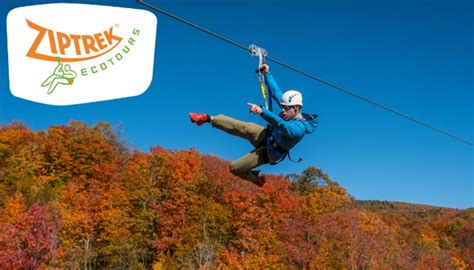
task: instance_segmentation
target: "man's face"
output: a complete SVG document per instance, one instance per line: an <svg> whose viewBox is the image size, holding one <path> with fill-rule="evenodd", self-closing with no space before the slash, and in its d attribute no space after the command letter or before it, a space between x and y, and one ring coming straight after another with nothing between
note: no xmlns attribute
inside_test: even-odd
<svg viewBox="0 0 474 270"><path fill-rule="evenodd" d="M288 120L294 117L297 113L297 111L299 108L295 106L291 106L281 105L280 106L282 110L281 116L284 120Z"/></svg>

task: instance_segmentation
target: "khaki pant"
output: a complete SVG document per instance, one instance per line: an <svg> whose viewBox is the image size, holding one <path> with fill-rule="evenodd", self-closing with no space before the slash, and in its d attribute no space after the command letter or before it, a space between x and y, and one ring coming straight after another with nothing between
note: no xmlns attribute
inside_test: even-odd
<svg viewBox="0 0 474 270"><path fill-rule="evenodd" d="M273 158L269 154L265 146L266 145L260 146L266 137L267 129L255 123L245 122L234 119L224 115L219 115L212 117L211 123L213 127L217 128L224 131L229 134L243 138L249 141L255 148L254 150L243 156L239 159L232 162L230 166L230 171L243 179L254 182L258 181L258 175L259 171L252 169L268 162L274 162Z"/></svg>

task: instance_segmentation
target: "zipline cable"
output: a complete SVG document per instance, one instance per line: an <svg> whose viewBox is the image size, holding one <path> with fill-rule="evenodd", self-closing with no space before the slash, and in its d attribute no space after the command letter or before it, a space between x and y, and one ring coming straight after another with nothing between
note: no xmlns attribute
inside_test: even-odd
<svg viewBox="0 0 474 270"><path fill-rule="evenodd" d="M249 51L248 47L231 40L227 38L217 34L197 25L181 18L173 14L154 6L142 0L138 0L136 1L150 8L168 16L186 24L213 36L227 42L231 44L247 51Z"/></svg>
<svg viewBox="0 0 474 270"><path fill-rule="evenodd" d="M344 93L348 94L363 101L367 102L389 112L416 123L430 129L438 132L451 138L459 141L471 146L474 146L474 143L471 142L449 133L445 131L423 122L403 113L399 112L395 110L370 99L364 97L358 94L339 86L324 80L318 77L301 70L276 59L272 57L267 56L266 59L298 73L305 76L318 81ZM142 0L138 0L136 1L152 9L179 21L185 24L231 44L248 52L250 52L249 48L241 44L230 39L215 33L195 24L157 7L146 2Z"/></svg>

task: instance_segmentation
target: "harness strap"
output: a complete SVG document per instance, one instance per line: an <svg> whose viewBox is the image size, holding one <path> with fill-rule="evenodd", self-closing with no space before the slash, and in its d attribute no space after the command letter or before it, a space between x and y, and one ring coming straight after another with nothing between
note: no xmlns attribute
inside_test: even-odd
<svg viewBox="0 0 474 270"><path fill-rule="evenodd" d="M295 162L293 163L298 163L302 161L303 159L302 158L298 158L298 160L294 161L291 157L290 153L288 150L288 155L287 155L290 161Z"/></svg>
<svg viewBox="0 0 474 270"><path fill-rule="evenodd" d="M283 154L278 161L270 162L269 161L264 159L266 163L268 163L271 165L275 165L281 162L288 156L289 160L293 162L298 163L302 161L303 160L299 157L296 161L292 159L290 153L290 149L286 149L282 147L279 145L271 134L271 132L273 128L270 124L267 127L267 138L264 140L273 147L273 149Z"/></svg>
<svg viewBox="0 0 474 270"><path fill-rule="evenodd" d="M259 79L262 95L264 100L265 108L269 110L269 106L267 100L267 90L265 82L264 76L260 70L260 68L259 70ZM259 69L264 63L265 65L265 61L264 56L260 48L258 48L259 64Z"/></svg>
<svg viewBox="0 0 474 270"><path fill-rule="evenodd" d="M259 77L260 84L262 95L264 100L264 104L266 109L269 109L269 106L267 100L267 90L265 86L263 75L264 74L260 74Z"/></svg>
<svg viewBox="0 0 474 270"><path fill-rule="evenodd" d="M264 75L260 70L260 68L264 63L265 65L265 56L267 56L267 51L253 44L249 46L249 50L252 56L258 56L259 58L259 62L258 67L256 73L259 73L259 77L258 77L262 94L264 101L265 108L271 110L272 105L271 104L271 97L268 98L270 101L270 107L267 101L267 95L268 91L267 92L268 87L267 87L265 82Z"/></svg>
<svg viewBox="0 0 474 270"><path fill-rule="evenodd" d="M269 105L267 109L269 109L272 113L273 111L273 100L271 90L268 98L268 103ZM267 83L265 81L266 89L270 89Z"/></svg>

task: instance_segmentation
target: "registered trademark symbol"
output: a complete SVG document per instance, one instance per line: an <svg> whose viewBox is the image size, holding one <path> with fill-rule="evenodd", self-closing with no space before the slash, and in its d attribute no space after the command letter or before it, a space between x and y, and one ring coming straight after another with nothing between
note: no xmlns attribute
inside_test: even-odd
<svg viewBox="0 0 474 270"><path fill-rule="evenodd" d="M115 26L117 28L121 27L120 26L120 24L116 23Z"/></svg>

